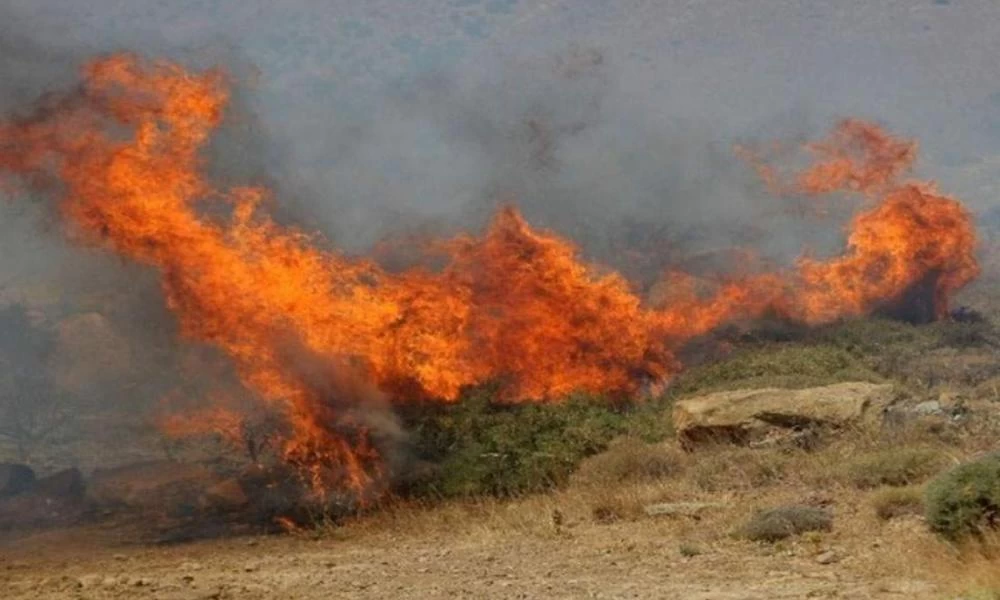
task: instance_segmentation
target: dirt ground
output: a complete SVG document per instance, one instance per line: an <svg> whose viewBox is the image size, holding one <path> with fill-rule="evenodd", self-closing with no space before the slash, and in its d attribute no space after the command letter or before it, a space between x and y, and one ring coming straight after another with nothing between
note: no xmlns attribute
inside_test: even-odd
<svg viewBox="0 0 1000 600"><path fill-rule="evenodd" d="M94 528L60 531L4 544L0 550L0 596L6 599L77 598L155 598L167 600L289 598L681 598L697 600L799 598L945 598L943 589L913 573L921 558L907 555L920 535L919 523L900 522L863 540L852 531L811 545L808 541L771 547L723 539L697 541L697 524L655 519L606 524L583 523L549 531L514 528L505 533L491 523L495 517L467 518L449 530L437 514L434 527L411 524L394 533L386 523L349 527L315 539L302 535L233 538L167 546L135 545L122 530ZM825 552L832 562L816 559ZM681 551L688 539L693 550Z"/></svg>

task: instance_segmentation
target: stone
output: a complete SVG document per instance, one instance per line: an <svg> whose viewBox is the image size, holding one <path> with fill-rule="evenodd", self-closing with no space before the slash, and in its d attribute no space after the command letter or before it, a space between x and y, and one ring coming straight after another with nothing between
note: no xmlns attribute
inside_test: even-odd
<svg viewBox="0 0 1000 600"><path fill-rule="evenodd" d="M726 508L727 505L720 503L688 502L690 503L661 503L644 506L644 512L649 516L681 516L686 517L699 518L703 513Z"/></svg>
<svg viewBox="0 0 1000 600"><path fill-rule="evenodd" d="M804 431L819 428L839 428L880 424L882 415L893 399L892 385L861 382L849 382L819 387L796 390L769 388L720 392L677 401L673 411L673 421L682 447L689 450L700 444L718 442L746 445L754 445L783 435L793 440Z"/></svg>
<svg viewBox="0 0 1000 600"><path fill-rule="evenodd" d="M7 498L0 498L0 531L22 530L69 526L82 521L86 515L86 504L79 498L52 497L32 491Z"/></svg>
<svg viewBox="0 0 1000 600"><path fill-rule="evenodd" d="M34 485L32 491L38 494L49 497L68 498L82 498L84 494L85 488L84 478L79 470L75 468L69 468L40 479Z"/></svg>
<svg viewBox="0 0 1000 600"><path fill-rule="evenodd" d="M201 464L161 460L133 464L115 468L96 470L91 477L87 490L87 498L99 507L112 509L119 508L142 510L152 510L165 514L185 514L198 507L200 499L205 490L220 482L214 471Z"/></svg>
<svg viewBox="0 0 1000 600"><path fill-rule="evenodd" d="M77 578L77 586L81 588L92 588L102 584L104 577L98 574L87 574Z"/></svg>
<svg viewBox="0 0 1000 600"><path fill-rule="evenodd" d="M940 402L936 401L926 401L918 404L913 407L913 412L919 415L926 416L935 415L939 415L943 413L943 410Z"/></svg>
<svg viewBox="0 0 1000 600"><path fill-rule="evenodd" d="M0 463L0 498L13 496L27 491L32 487L36 480L35 473L29 466L15 463Z"/></svg>
<svg viewBox="0 0 1000 600"><path fill-rule="evenodd" d="M826 551L816 556L815 560L818 564L825 565L831 564L838 561L839 559L838 555L832 551Z"/></svg>

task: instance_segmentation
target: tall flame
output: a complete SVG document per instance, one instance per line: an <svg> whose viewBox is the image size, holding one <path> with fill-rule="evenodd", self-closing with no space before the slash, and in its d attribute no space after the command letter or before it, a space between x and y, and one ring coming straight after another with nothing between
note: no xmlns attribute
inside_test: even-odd
<svg viewBox="0 0 1000 600"><path fill-rule="evenodd" d="M391 274L370 261L319 249L311 234L275 223L261 208L268 195L261 189L218 190L205 179L200 152L222 119L228 99L227 78L219 71L193 73L167 62L146 63L131 55L114 55L88 64L80 93L42 107L28 118L0 124L0 170L38 187L58 183L61 211L73 231L161 272L163 291L187 338L216 344L231 357L245 385L284 414L291 428L281 450L288 461L301 467L318 489L336 486L363 491L379 477L380 461L361 424L337 408L365 391L343 382L361 378L397 402L418 398L454 401L464 386L490 381L500 382L502 399L509 402L555 400L573 391L631 393L645 382L665 381L680 368L674 353L688 341L734 319L754 318L769 312L811 324L869 312L902 299L912 287L931 280L935 314L944 316L951 295L977 275L972 219L957 201L937 193L929 184L895 182L914 160L915 144L894 139L872 124L846 120L827 141L809 146L819 160L785 185L774 170L760 164L761 173L784 193L809 195L841 190L858 192L877 201L852 221L845 254L828 261L802 259L795 270L727 282L707 297L681 290L666 307L649 307L620 275L581 262L574 246L552 233L533 229L513 207L500 209L482 236L461 236L435 245L448 258L442 270L411 269ZM303 360L322 365L319 371L301 368ZM170 428L185 428L184 419L174 419ZM221 422L235 428L227 412Z"/></svg>

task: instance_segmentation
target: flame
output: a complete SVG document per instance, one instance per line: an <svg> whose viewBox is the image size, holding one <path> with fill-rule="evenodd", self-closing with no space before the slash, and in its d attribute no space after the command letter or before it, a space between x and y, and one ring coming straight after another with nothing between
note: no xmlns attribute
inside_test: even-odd
<svg viewBox="0 0 1000 600"><path fill-rule="evenodd" d="M463 387L489 381L501 382L501 399L508 402L556 400L571 392L633 393L644 383L664 382L681 368L674 353L692 339L736 319L755 319L768 312L812 324L865 313L899 300L915 285L932 279L934 310L943 317L952 294L976 276L975 236L970 217L956 200L938 194L930 184L896 183L915 158L916 144L893 138L871 123L846 120L828 140L808 146L817 161L783 185L776 170L759 161L761 173L783 192L810 196L842 190L862 193L875 205L853 218L844 255L825 261L803 258L795 269L724 281L702 290L683 274L671 274L667 285L676 288L664 305L650 306L619 274L582 262L575 246L553 233L532 228L512 205L499 210L482 236L464 235L432 245L447 260L437 271L415 267L391 274L371 261L322 250L314 235L275 223L261 206L270 200L264 189L217 190L206 180L200 152L225 115L229 85L222 71L189 72L172 63L143 61L126 53L96 60L84 68L81 92L42 107L28 118L0 123L0 170L38 187L58 186L61 211L72 233L159 270L166 299L187 338L217 345L231 357L245 386L285 416L290 429L282 444L283 459L299 467L315 489L367 490L382 477L381 461L364 425L342 409L367 393L351 381L369 382L396 403L419 398L455 401ZM164 423L171 431L216 427L231 434L239 429L230 413L211 410L201 419L179 418ZM319 369L302 369L304 358Z"/></svg>

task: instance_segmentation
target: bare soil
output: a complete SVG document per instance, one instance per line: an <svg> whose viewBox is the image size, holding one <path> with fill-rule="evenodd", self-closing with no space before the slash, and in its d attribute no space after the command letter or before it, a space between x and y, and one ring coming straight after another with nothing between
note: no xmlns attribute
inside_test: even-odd
<svg viewBox="0 0 1000 600"><path fill-rule="evenodd" d="M503 511L545 511L540 501L506 505L419 510L391 520L378 517L316 536L296 535L232 538L168 546L136 545L123 527L64 530L4 543L0 550L0 589L5 599L72 598L159 598L164 600L287 598L685 598L695 600L800 598L941 598L944 590L915 572L921 560L914 551L925 543L922 524L916 519L890 522L863 536L851 527L821 540L798 540L787 544L760 545L702 533L700 521L651 518L607 524L571 521L560 527L542 525L549 515L540 515L534 524L518 526Z"/></svg>

